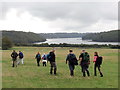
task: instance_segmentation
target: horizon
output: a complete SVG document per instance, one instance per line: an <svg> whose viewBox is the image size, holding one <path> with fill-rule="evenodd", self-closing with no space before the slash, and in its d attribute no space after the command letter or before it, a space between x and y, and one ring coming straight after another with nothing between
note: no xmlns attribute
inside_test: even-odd
<svg viewBox="0 0 120 90"><path fill-rule="evenodd" d="M99 32L83 32L85 33L77 32L60 32L48 33L37 33L29 31L22 31L10 30L0 30L1 31L7 31L12 32L10 31L21 32L29 32L37 34L49 34L62 33L77 33L81 34L88 33L99 33L112 31L116 31L116 30L112 30ZM116 29L118 30L120 29Z"/></svg>

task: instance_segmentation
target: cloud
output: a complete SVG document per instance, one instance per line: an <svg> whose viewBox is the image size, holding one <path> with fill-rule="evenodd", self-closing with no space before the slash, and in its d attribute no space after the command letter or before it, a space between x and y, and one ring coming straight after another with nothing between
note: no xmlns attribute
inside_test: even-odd
<svg viewBox="0 0 120 90"><path fill-rule="evenodd" d="M30 2L5 2L1 4L3 9L2 13L3 15L2 21L5 21L6 19L10 19L10 18L15 20L15 18L17 19L21 19L21 17L23 17L22 21L20 21L21 23L27 21L27 18L30 24L31 21L31 26L33 23L33 22L37 24L35 26L35 24L31 27L33 28L27 28L30 30L34 32L42 32L37 29L44 29L43 31L47 32L51 30L53 32L58 32L62 31L69 32L69 31L74 32L72 31L81 32L100 31L108 30L113 29L117 29L117 27L116 23L118 20L118 15L117 10L118 12L117 2L112 3L110 2L70 2ZM14 14L10 16L8 15L7 17L7 15L8 12ZM10 11L11 9L13 10L13 9L17 11ZM98 29L102 26L104 28L100 29ZM108 25L109 26L103 25L103 24L103 23ZM39 20L35 20L36 17ZM33 30L35 27L37 30ZM11 21L13 22L12 19ZM98 26L101 25L100 27ZM27 25L29 26L29 24ZM42 28L41 27L42 24ZM12 17L14 18L11 18ZM47 30L48 29L50 30Z"/></svg>

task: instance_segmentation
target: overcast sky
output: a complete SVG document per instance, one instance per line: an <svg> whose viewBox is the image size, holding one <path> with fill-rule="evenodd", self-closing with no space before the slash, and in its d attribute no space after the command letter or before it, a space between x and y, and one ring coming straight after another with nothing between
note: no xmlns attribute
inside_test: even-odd
<svg viewBox="0 0 120 90"><path fill-rule="evenodd" d="M118 29L118 2L40 2L36 1L32 2L11 2L5 1L7 2L2 2L0 3L0 7L2 11L2 15L0 15L0 30L9 30L26 31L28 32L29 31L37 33L45 33L64 32L78 32L82 33L87 32L97 32L108 31Z"/></svg>

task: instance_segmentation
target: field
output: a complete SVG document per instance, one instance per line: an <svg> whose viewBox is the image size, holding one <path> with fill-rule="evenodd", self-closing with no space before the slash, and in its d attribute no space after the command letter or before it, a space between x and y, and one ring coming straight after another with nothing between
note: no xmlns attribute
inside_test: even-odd
<svg viewBox="0 0 120 90"><path fill-rule="evenodd" d="M2 87L5 88L118 88L118 50L116 49L95 49L97 48L90 49L86 49L87 52L89 52L91 60L90 68L89 68L91 76L89 77L82 77L81 68L78 64L75 69L75 76L70 78L68 65L66 65L65 60L67 54L69 49L73 49L73 50L77 57L78 57L82 49L83 48L69 48L71 47L65 48L56 48L56 55L57 71L57 75L50 75L49 73L50 65L48 61L47 67L43 67L41 63L41 67L37 67L35 57L35 55L39 50L41 54L46 53L47 53L53 48L47 47L15 47L10 50L3 50L2 53ZM101 56L103 56L104 59L101 70L102 69L104 76L105 77L100 77L100 76L99 73L97 77L93 76L93 67L94 65L92 61L93 59L93 55L94 51L98 51ZM24 55L25 55L24 60L25 65L19 65L19 66L15 68L11 67L12 63L11 64L11 59L10 55L13 49L14 49L18 52L19 50L23 51Z"/></svg>

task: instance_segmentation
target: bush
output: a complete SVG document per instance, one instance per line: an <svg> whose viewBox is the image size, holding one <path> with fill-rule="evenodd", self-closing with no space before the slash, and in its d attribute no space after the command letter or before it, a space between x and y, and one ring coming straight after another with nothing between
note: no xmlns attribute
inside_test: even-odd
<svg viewBox="0 0 120 90"><path fill-rule="evenodd" d="M13 45L11 40L9 38L5 37L3 37L2 40L2 50L6 50L10 48L12 48Z"/></svg>

